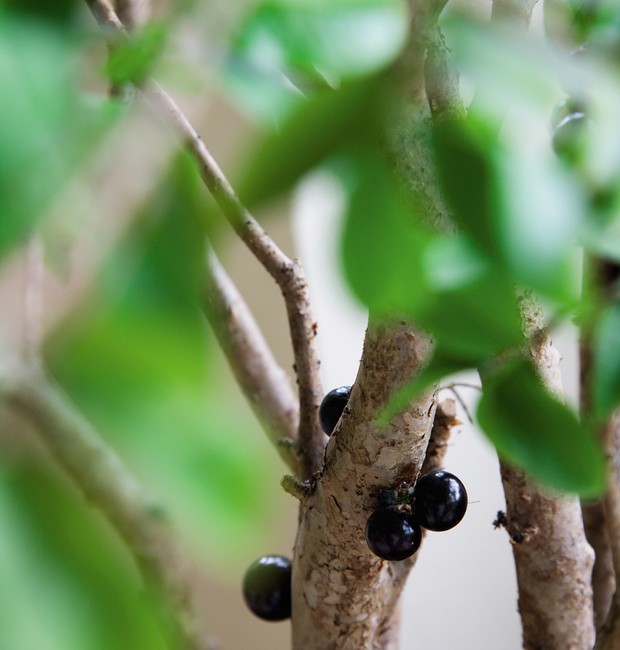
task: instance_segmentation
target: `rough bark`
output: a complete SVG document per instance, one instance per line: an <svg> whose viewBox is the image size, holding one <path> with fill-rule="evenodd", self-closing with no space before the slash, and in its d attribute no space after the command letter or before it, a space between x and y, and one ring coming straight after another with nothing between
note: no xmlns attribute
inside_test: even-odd
<svg viewBox="0 0 620 650"><path fill-rule="evenodd" d="M520 471L503 462L499 465L506 499L507 529L512 539L519 594L519 607L523 628L523 645L526 650L589 650L593 647L595 636L593 620L591 577L594 555L585 537L579 500L571 496L557 496L545 491ZM530 300L524 300L523 307L526 334L532 338L531 357L545 386L557 396L563 395L559 366L560 357L543 325L543 320L539 310Z"/></svg>
<svg viewBox="0 0 620 650"><path fill-rule="evenodd" d="M620 574L620 412L615 412L605 427L603 436L608 459L609 468L607 489L604 498L607 531L610 544L610 552L617 585L617 578ZM620 593L616 587L609 613L601 630L597 641L596 650L617 650L620 646Z"/></svg>
<svg viewBox="0 0 620 650"><path fill-rule="evenodd" d="M424 395L395 417L385 429L378 428L375 419L392 394L422 366L430 351L430 341L405 323L369 327L360 367L347 408L327 447L324 469L316 478L313 491L300 505L299 528L295 548L293 576L293 649L298 650L334 650L391 649L397 647L397 630L393 622L398 610L393 595L405 581L408 571L403 569L404 563L382 561L370 551L365 540L365 527L368 516L378 507L377 494L380 489L392 486L405 479L415 479L421 468L433 423L436 404L434 395Z"/></svg>

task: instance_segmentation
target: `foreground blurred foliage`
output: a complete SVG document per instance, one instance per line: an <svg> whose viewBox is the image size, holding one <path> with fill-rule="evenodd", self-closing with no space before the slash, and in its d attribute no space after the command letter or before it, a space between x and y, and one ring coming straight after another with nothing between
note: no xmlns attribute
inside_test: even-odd
<svg viewBox="0 0 620 650"><path fill-rule="evenodd" d="M612 237L620 222L615 200L620 172L620 127L616 118L620 89L613 61L597 51L586 59L569 56L567 46L558 49L499 24L492 27L459 14L446 19L445 26L453 61L476 91L466 120L446 122L434 128L429 116L418 115L412 124L422 141L432 142L441 188L459 233L457 237L433 230L423 209L425 199L400 184L385 148L399 114L398 73L340 82L338 89L318 89L271 134L264 138L243 174L241 185L249 202L268 202L318 166L329 172L340 183L346 206L341 250L344 273L354 293L378 317L408 317L432 334L436 353L425 372L401 392L387 410L384 421L417 392L453 372L469 368L485 368L499 355L507 361L500 374L502 382L491 381L481 407L480 424L501 454L553 488L594 496L604 487L603 456L595 443L596 431L582 428L569 408L550 396L531 372L511 361L526 344L518 306L522 296L538 296L553 322L597 313L597 296L580 292L578 247L618 260L620 248ZM587 96L596 125L580 139L578 155L569 160L553 155L549 125L553 106L561 99L563 86L575 97ZM618 404L620 396L616 391L620 352L611 342L610 315L598 330L593 391L602 417ZM517 391L527 375L523 390L536 405L538 422L545 422L544 435L536 435L518 400L506 399L505 385Z"/></svg>
<svg viewBox="0 0 620 650"><path fill-rule="evenodd" d="M603 461L593 435L570 410L546 392L521 353L526 341L519 314L521 296L541 298L551 321L574 318L594 332L593 395L599 421L620 403L619 307L579 288L579 249L620 264L620 88L617 65L619 13L615 0L570 3L570 12L546 12L547 31L551 45L461 16L447 15L444 26L453 61L474 92L467 120L433 129L428 115L416 115L413 127L439 172L441 188L459 233L438 232L426 219L423 200L399 179L385 145L401 112L398 60L407 32L405 4L399 0L344 0L310 3L297 0L253 1L235 30L225 54L209 61L209 73L262 128L263 138L249 154L237 188L252 209L290 191L307 174L321 167L339 184L345 204L341 241L342 269L352 291L376 318L410 318L434 336L435 352L425 371L396 397L389 412L432 383L465 368L484 368L489 380L478 410L480 424L501 454L553 488L593 495L603 487ZM245 546L266 535L270 520L266 486L278 475L278 462L221 378L221 365L200 309L206 202L191 163L178 157L111 254L89 294L47 341L45 353L52 372L81 410L161 500L201 558L227 567ZM0 1L0 132L0 257L6 260L44 220L53 201L102 147L127 111L102 93L87 95L84 90L146 79L176 37L174 20L146 27L132 44L117 48L107 65L84 72L85 52L97 35L80 2ZM9 453L0 464L0 562L5 578L0 589L0 647L45 650L162 647L151 602L133 597L140 589L135 570L108 527L59 476L33 455L12 459ZM567 95L587 106L587 127L559 158L552 154L550 120L554 105ZM567 53L587 38L589 50L577 59ZM186 25L191 23L192 3L182 3Z"/></svg>

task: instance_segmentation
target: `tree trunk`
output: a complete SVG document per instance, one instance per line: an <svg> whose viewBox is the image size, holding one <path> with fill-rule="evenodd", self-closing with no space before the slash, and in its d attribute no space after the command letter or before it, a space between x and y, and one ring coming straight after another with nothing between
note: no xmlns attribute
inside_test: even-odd
<svg viewBox="0 0 620 650"><path fill-rule="evenodd" d="M368 517L378 506L377 495L380 490L417 477L423 461L433 423L436 403L434 394L427 394L417 400L382 430L374 421L396 389L417 372L429 355L430 341L404 323L369 328L359 372L346 410L327 447L324 470L316 477L311 494L301 503L293 567L293 650L330 650L395 649L398 645L397 606L399 596L413 561L387 562L374 555L365 542L365 527Z"/></svg>

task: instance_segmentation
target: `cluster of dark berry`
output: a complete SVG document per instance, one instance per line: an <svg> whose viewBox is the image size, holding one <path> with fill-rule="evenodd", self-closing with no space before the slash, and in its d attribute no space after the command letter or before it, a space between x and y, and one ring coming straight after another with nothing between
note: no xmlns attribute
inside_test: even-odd
<svg viewBox="0 0 620 650"><path fill-rule="evenodd" d="M551 120L551 126L553 131L552 144L555 153L562 159L570 163L578 162L584 150L592 123L588 113L588 101L583 91L566 84L565 89L568 95L557 104L552 113ZM576 62L587 57L588 51L587 45L582 45L570 54L570 58Z"/></svg>
<svg viewBox="0 0 620 650"><path fill-rule="evenodd" d="M382 506L369 517L366 527L366 540L371 551L383 559L393 561L403 560L414 554L419 548L422 537L422 528L433 531L446 531L456 526L464 517L468 504L466 491L462 482L454 475L448 472L436 470L421 476L414 488L408 484L382 491L379 496Z"/></svg>
<svg viewBox="0 0 620 650"><path fill-rule="evenodd" d="M367 543L372 552L383 559L393 561L403 560L414 554L420 546L423 528L433 531L444 531L454 527L462 520L467 508L467 494L461 481L455 475L442 471L432 471L423 476L414 487L406 483L394 488L383 489L379 495L381 507L370 516L367 522L365 534ZM247 569L243 583L243 596L248 607L257 617L270 621L279 621L289 618L291 613L291 560L278 554L261 557ZM349 399L351 387L345 386L330 391L325 397L320 407L319 416L321 427L327 435L331 435L339 420Z"/></svg>

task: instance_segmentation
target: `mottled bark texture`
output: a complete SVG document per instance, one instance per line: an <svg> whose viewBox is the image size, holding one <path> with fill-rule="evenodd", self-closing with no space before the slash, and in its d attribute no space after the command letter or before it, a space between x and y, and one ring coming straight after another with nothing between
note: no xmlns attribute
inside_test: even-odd
<svg viewBox="0 0 620 650"><path fill-rule="evenodd" d="M592 650L595 637L593 618L591 578L594 554L585 537L579 499L571 496L560 497L547 492L514 467L502 461L501 474L506 499L507 529L512 541L519 593L519 607L523 628L524 650ZM532 359L545 386L557 396L563 395L559 365L561 357L553 345L540 311L532 301L525 299L522 303L526 335L533 341L530 351Z"/></svg>
<svg viewBox="0 0 620 650"><path fill-rule="evenodd" d="M372 554L365 541L365 527L368 516L378 507L377 494L381 489L392 486L405 479L415 479L421 468L433 423L436 404L434 395L424 395L395 417L386 428L380 429L374 421L396 389L418 371L429 355L430 341L405 323L369 327L360 368L345 412L326 449L324 469L316 477L313 491L300 505L299 529L295 547L293 578L293 649L298 650L329 650L396 649L398 637L394 619L397 614L395 594L399 592L409 572L401 570L404 563L387 563Z"/></svg>

